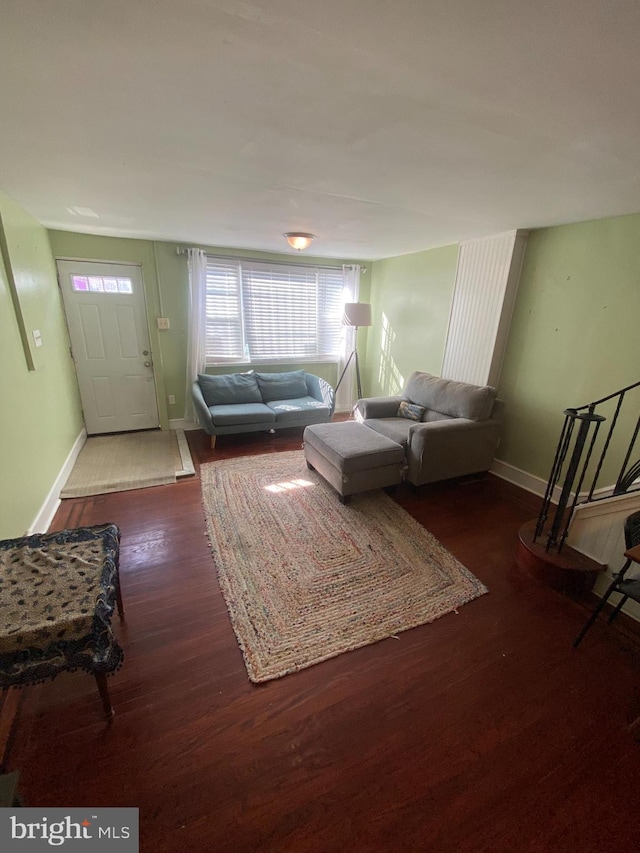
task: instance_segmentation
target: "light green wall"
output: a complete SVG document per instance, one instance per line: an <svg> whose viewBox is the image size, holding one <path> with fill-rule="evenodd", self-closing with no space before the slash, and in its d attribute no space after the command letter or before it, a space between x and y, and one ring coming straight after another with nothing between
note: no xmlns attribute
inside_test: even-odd
<svg viewBox="0 0 640 853"><path fill-rule="evenodd" d="M373 321L366 344L366 365L364 371L364 393L373 396L399 393L404 381L413 370L423 370L439 376L441 369L454 284L458 250L457 244L413 254L373 262L371 289Z"/></svg>
<svg viewBox="0 0 640 853"><path fill-rule="evenodd" d="M56 258L117 261L140 264L142 268L154 358L156 385L162 426L166 428L169 419L183 419L186 381L187 317L188 303L188 274L186 256L177 254L175 242L151 241L106 237L59 231L50 231L51 245ZM227 256L252 258L291 263L314 263L340 266L354 261L333 260L288 254L264 253L207 246L201 246L208 252ZM263 370L281 370L302 367L321 376L334 385L337 379L335 364L313 364L299 365L260 365ZM361 301L369 299L370 271L361 276ZM156 321L157 316L168 317L172 328L166 331L158 331ZM246 365L228 365L210 372L223 373L246 369ZM167 395L175 395L175 404L168 404Z"/></svg>
<svg viewBox="0 0 640 853"><path fill-rule="evenodd" d="M0 539L22 536L33 523L83 426L79 398L54 263L46 231L4 194L0 193L0 209L10 261L28 336L35 329L41 330L42 347L30 346L35 369L29 371L4 263L0 260L0 375L2 415L0 429L0 470L2 474L2 488L0 492Z"/></svg>
<svg viewBox="0 0 640 853"><path fill-rule="evenodd" d="M563 409L589 403L640 379L640 218L640 214L536 230L530 234L498 394L506 403L505 422L499 455L505 462L544 479L548 476L563 419ZM612 483L612 470L604 472L600 485ZM639 397L636 392L633 416L637 417Z"/></svg>

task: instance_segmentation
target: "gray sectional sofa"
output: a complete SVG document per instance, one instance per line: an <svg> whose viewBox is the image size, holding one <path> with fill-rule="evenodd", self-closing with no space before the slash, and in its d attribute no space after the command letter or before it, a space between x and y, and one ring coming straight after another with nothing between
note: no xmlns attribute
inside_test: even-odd
<svg viewBox="0 0 640 853"><path fill-rule="evenodd" d="M221 435L306 426L312 424L329 422L333 416L335 405L333 388L326 381L315 375L302 370L277 373L266 373L254 372L219 375L200 374L197 381L193 383L193 398L200 425L211 437L211 446L215 446L216 436Z"/></svg>
<svg viewBox="0 0 640 853"><path fill-rule="evenodd" d="M496 399L496 390L489 386L480 386L438 378L427 373L415 371L407 380L400 396L365 398L358 401L354 410L355 418L368 427L400 444L404 448L407 465L406 479L415 486L441 480L488 471L491 466L498 446L502 402Z"/></svg>

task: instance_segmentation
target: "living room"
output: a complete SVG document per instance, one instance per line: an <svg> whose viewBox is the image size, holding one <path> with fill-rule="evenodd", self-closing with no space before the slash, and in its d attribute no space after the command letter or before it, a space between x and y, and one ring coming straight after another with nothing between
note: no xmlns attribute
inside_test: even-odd
<svg viewBox="0 0 640 853"><path fill-rule="evenodd" d="M473 571L486 566L492 608L479 617L461 613L420 629L404 655L372 646L282 680L277 700L247 682L220 595L207 586L208 553L197 493L190 484L93 499L57 511L70 526L115 520L125 536L128 661L112 682L116 715L126 721L126 743L106 744L91 692L80 675L40 688L25 717L61 750L37 740L53 765L70 749L73 758L57 770L22 766L27 805L48 805L38 775L79 804L82 791L70 780L75 771L96 805L158 805L156 849L206 849L207 832L221 849L336 849L347 844L362 849L604 849L618 837L620 850L632 842L605 814L634 787L637 749L623 728L637 698L633 659L602 631L572 659L570 644L587 610L520 577L508 582L518 526L534 514L553 460L564 411L637 382L640 245L637 147L635 68L636 12L590 7L547 26L524 4L487 15L496 29L481 25L472 6L426 15L409 2L394 14L379 4L375 24L358 4L346 4L358 26L346 37L338 3L322 22L311 9L299 31L285 22L288 3L267 12L252 4L222 4L216 17L202 21L203 5L161 3L163 15L125 8L72 22L39 5L32 20L12 7L2 49L18 94L7 104L6 140L0 156L0 213L26 334L39 329L42 347L22 336L4 264L0 268L2 393L0 536L19 537L55 511L60 474L82 433L83 417L56 276L56 258L78 258L140 265L144 282L161 427L184 421L189 284L185 248L194 245L214 254L301 263L361 264L360 299L371 303L374 324L358 333L365 395L392 395L414 369L441 374L460 243L522 227L530 231L497 393L506 406L492 484L436 487L408 500L417 516ZM436 173L423 181L417 166L440 151L437 137L419 158L417 137L403 138L382 162L410 160L394 182L379 170L384 216L365 229L373 204L357 203L359 184L337 156L331 183L314 172L318 196L331 197L341 175L351 207L315 220L285 202L262 220L222 168L207 187L212 203L227 205L233 228L196 193L188 220L182 207L171 232L153 210L169 217L204 174L199 167L182 188L178 156L159 185L151 175L153 133L179 147L178 120L162 121L166 105L178 110L183 89L169 86L152 42L183 41L190 25L201 52L213 32L220 50L238 50L241 37L254 47L266 33L275 52L316 28L346 64L339 72L326 68L327 101L312 90L301 115L306 139L338 108L328 136L335 148L358 149L356 118L379 133L402 124L411 103L419 113L430 101L416 90L435 72L476 98L471 71L480 60L468 27L469 63L457 72L437 38L450 37L464 11L481 30L480 46L505 49L488 69L484 97L511 146L473 162L486 130L453 153L474 166L464 182L453 173L428 211L397 201L410 191L411 171L425 199L439 187ZM80 80L98 54L112 72L104 47L123 38L124 21L140 39L146 62L127 66L143 86L147 72L163 78L163 97L153 105L156 122L134 160L131 149L98 145L111 113L94 133L84 127L68 142L82 90L100 91ZM246 171L256 170L255 140L265 142L269 170L277 172L271 135L286 90L261 90L253 73L254 98L230 107L223 136L230 148L242 139ZM17 73L20 63L39 69L38 51L59 70L74 43L66 32L86 38L91 51L57 80L55 100L41 68L37 86ZM294 449L300 435L220 443L217 456L192 438L199 463L269 448ZM464 681L483 671L515 719L513 732L488 697L447 690L447 666ZM401 36L414 46L418 35L433 51L411 85L401 66L386 89L380 82L402 55ZM525 138L515 90L499 86L520 44L519 82L533 122L544 113L548 123ZM279 190L313 167L315 142L302 152L299 138L289 148ZM455 760L431 747L418 721L445 744L452 734L432 703L441 701L462 734L451 742ZM296 228L317 234L311 248L299 256L287 250L282 232ZM380 106L379 123L345 95L344 77ZM76 734L83 749L114 765L94 773L71 742ZM383 57L370 90L362 82L375 47ZM525 32L534 22L548 38L534 54ZM336 363L304 366L336 385ZM147 205L118 203L129 181ZM570 39L567 65L552 64L565 47L553 28ZM460 812L473 816L447 840L447 820L462 822ZM26 733L17 733L16 755L30 756ZM548 93L563 78L570 94L555 101ZM202 847L179 840L190 821ZM580 62L586 37L600 63ZM19 159L20 149L39 166L33 178ZM128 765L141 792L139 801L125 780ZM533 793L543 775L555 796ZM129 103L127 133L141 133ZM525 681L534 682L541 708L534 708ZM77 161L75 175L62 155L66 144ZM489 663L472 649L480 633ZM432 649L421 646L429 629L438 632ZM432 119L453 121L441 102ZM408 102L396 118L390 95ZM120 168L121 179L111 197L106 186ZM201 163L201 139L191 149L192 162ZM532 205L528 213L513 198L528 195ZM499 23L509 23L513 55ZM170 329L157 329L156 317L169 317ZM99 797L101 773L111 802ZM532 754L547 741L547 760ZM472 791L480 784L485 814ZM424 817L437 803L439 822ZM395 714L402 720L402 736L392 726ZM194 643L211 646L197 658ZM432 763L447 765L440 780ZM418 684L422 667L430 687ZM48 27L62 40L50 44ZM353 749L367 755L360 767Z"/></svg>
<svg viewBox="0 0 640 853"><path fill-rule="evenodd" d="M565 407L583 404L637 381L635 333L639 214L531 230L497 396L507 401L498 459L503 476L539 493L548 477ZM45 372L25 373L24 357L6 290L7 308L3 313L6 372L4 378L6 409L22 415L3 421L3 468L9 481L23 484L4 500L1 534L9 537L31 529L82 428L76 380L68 360L67 335L56 283L55 257L95 258L141 264L150 316L159 316L159 304L171 321L171 329L161 333L150 324L154 352L160 352L155 369L162 426L184 419L188 276L186 258L176 254L176 242L136 240L45 229L3 193L1 213L15 266L33 284L28 295L32 327L41 329L47 344ZM376 320L371 328L360 330L359 347L366 395L397 393L404 379L416 368L440 375L455 278L458 245L453 245L366 263L367 271L361 277L361 301L371 300ZM394 371L384 364L382 315L388 318L394 334ZM309 369L336 385L336 365L312 364ZM225 253L266 258L274 255L225 249ZM228 365L216 372L245 369L244 365ZM44 402L47 406L48 420L40 419ZM165 402L171 393L176 403Z"/></svg>

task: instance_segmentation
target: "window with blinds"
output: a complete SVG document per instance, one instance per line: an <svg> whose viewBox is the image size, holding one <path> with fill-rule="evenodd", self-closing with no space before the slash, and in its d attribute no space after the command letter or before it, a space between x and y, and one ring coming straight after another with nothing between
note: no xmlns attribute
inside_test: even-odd
<svg viewBox="0 0 640 853"><path fill-rule="evenodd" d="M206 363L330 361L338 359L344 301L344 280L342 268L327 268L208 257L206 284Z"/></svg>

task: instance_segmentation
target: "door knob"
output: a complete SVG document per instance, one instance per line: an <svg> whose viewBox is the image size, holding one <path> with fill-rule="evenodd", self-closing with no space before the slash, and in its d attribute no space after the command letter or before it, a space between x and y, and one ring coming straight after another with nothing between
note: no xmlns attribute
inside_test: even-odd
<svg viewBox="0 0 640 853"><path fill-rule="evenodd" d="M145 356L149 355L149 351L147 350L145 350L141 353Z"/></svg>
<svg viewBox="0 0 640 853"><path fill-rule="evenodd" d="M151 367L151 362L149 361L145 361L144 364L144 366L149 367Z"/></svg>

